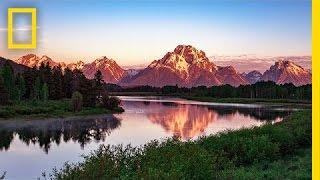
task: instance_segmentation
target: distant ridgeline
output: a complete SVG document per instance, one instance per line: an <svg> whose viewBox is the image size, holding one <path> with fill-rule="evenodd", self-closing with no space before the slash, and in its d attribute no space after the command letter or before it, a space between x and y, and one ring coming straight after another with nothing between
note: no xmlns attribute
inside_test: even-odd
<svg viewBox="0 0 320 180"><path fill-rule="evenodd" d="M312 88L311 84L296 87L292 83L288 84L279 85L271 81L266 82L258 82L254 84L248 85L241 85L236 87L229 85L214 86L210 87L202 86L194 87L190 88L174 86L165 86L161 88L159 87L144 86L130 87L124 88L114 84L107 84L106 87L109 92L150 92L161 95L175 95L198 96L218 98L252 98L259 99L257 98L274 99L288 99L307 100L311 100Z"/></svg>

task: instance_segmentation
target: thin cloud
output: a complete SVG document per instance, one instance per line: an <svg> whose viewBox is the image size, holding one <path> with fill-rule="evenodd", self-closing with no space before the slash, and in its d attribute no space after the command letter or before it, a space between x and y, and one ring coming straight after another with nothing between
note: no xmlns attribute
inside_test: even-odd
<svg viewBox="0 0 320 180"><path fill-rule="evenodd" d="M31 31L32 27L31 29L31 26L23 26L25 27L14 28L13 31ZM0 27L0 31L3 32L1 31L6 31L9 29L7 28ZM38 27L37 25L37 29L40 29L39 25Z"/></svg>

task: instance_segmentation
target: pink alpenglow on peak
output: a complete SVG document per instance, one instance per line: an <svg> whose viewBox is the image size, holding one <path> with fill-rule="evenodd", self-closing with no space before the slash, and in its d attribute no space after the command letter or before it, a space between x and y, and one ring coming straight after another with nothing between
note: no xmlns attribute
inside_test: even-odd
<svg viewBox="0 0 320 180"><path fill-rule="evenodd" d="M269 70L265 71L262 77L262 81L273 81L277 83L278 84L292 83L296 86L306 85L307 84L311 84L311 76L312 76L310 71L290 61L286 60L287 61L278 61L272 66L271 66Z"/></svg>
<svg viewBox="0 0 320 180"><path fill-rule="evenodd" d="M90 79L94 78L94 74L99 70L102 72L103 78L106 83L112 83L124 86L142 86L147 85L157 87L162 87L168 85L177 85L181 87L210 86L216 86L228 84L236 87L242 85L253 84L260 81L272 81L278 84L292 83L297 86L303 85L311 83L311 74L310 70L306 69L289 60L291 56L286 57L276 58L276 63L263 73L255 70L245 73L240 74L234 67L231 60L229 65L218 66L209 59L204 52L190 45L178 45L172 52L168 52L160 59L152 61L146 68L132 69L133 68L125 69L118 65L115 60L104 56L95 60L90 63L84 63L82 60L75 63L66 64L62 62L57 62L46 56L39 57L34 54L29 54L21 57L15 62L30 67L38 67L43 63L48 64L52 67L60 65L63 70L67 67L72 70L77 69L82 71L86 77ZM295 57L293 61L297 61Z"/></svg>
<svg viewBox="0 0 320 180"><path fill-rule="evenodd" d="M85 76L90 79L94 78L94 74L99 70L101 71L103 76L103 80L107 83L117 83L123 78L125 74L125 70L120 67L113 59L110 59L105 56L102 57L95 60L91 63L87 64L85 64L82 70Z"/></svg>
<svg viewBox="0 0 320 180"><path fill-rule="evenodd" d="M171 52L169 52L161 59L153 61L148 67L140 72L124 85L134 86L143 85L147 85L161 87L167 85L176 85L185 87L202 86L212 86L225 84L229 84L234 86L238 86L241 84L248 84L247 80L235 71L232 66L231 69L227 69L221 68L217 66L212 62L210 62L208 58L204 52L195 48L190 45L179 45Z"/></svg>
<svg viewBox="0 0 320 180"><path fill-rule="evenodd" d="M26 55L21 57L17 60L15 61L16 63L24 65L32 68L33 67L39 67L42 63L46 65L48 62L51 67L62 65L64 65L64 63L58 63L54 61L49 57L45 55L44 55L41 57L39 57L34 54L28 54Z"/></svg>

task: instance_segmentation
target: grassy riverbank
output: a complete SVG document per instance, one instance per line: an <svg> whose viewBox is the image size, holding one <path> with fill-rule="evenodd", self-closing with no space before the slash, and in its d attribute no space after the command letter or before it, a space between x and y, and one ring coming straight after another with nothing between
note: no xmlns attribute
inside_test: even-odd
<svg viewBox="0 0 320 180"><path fill-rule="evenodd" d="M77 112L72 112L71 99L65 99L63 100L59 100L37 101L26 101L16 102L10 105L1 106L0 111L0 119L17 118L24 118L28 119L39 118L48 118L61 117L76 116L80 116L100 114L105 114L122 112L123 111L122 107L112 111L101 107L84 107L81 111Z"/></svg>
<svg viewBox="0 0 320 180"><path fill-rule="evenodd" d="M283 120L282 122L274 124L269 124L259 127L227 132L202 138L196 141L183 142L173 139L169 139L162 142L153 141L141 147L102 146L90 155L85 157L84 162L72 165L66 164L63 169L53 172L52 177L56 179L124 179L128 178L133 179L210 179L288 179L311 179L311 110L296 112Z"/></svg>
<svg viewBox="0 0 320 180"><path fill-rule="evenodd" d="M311 109L311 100L286 99L277 99L257 98L217 98L206 96L195 96L183 94L169 94L171 95L152 92L113 92L109 94L111 94L114 96L151 96L176 97L185 99L190 100L206 102L227 103L232 103L253 104L258 104L279 105L287 105L295 107Z"/></svg>

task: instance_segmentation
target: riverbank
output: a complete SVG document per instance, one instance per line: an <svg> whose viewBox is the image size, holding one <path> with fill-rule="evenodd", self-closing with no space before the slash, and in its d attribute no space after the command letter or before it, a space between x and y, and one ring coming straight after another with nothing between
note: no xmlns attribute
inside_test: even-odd
<svg viewBox="0 0 320 180"><path fill-rule="evenodd" d="M175 139L170 139L160 142L155 140L141 147L105 146L101 146L100 149L85 157L84 162L73 165L66 164L63 169L56 171L52 174L54 179L113 179L117 178L148 179L165 179L169 178L178 179L258 179L260 178L279 179L287 178L292 179L307 179L311 178L311 111L309 110L304 110L292 114L279 123L273 124L268 124L258 127L227 132L198 139L200 140L183 142Z"/></svg>
<svg viewBox="0 0 320 180"><path fill-rule="evenodd" d="M105 108L101 107L84 107L81 111L77 112L72 111L71 103L71 99L65 99L63 100L59 100L37 101L25 101L17 102L11 105L1 106L0 111L0 120L20 119L25 119L58 118L70 117L81 116L96 115L103 114L107 114L120 113L124 110L120 107L113 110L109 110Z"/></svg>
<svg viewBox="0 0 320 180"><path fill-rule="evenodd" d="M198 101L207 102L226 103L233 103L252 104L261 104L280 105L289 105L307 108L310 108L311 110L311 104L312 102L308 100L304 100L286 99L266 99L246 98L217 98L198 96L178 96L181 98L185 98L183 99Z"/></svg>

